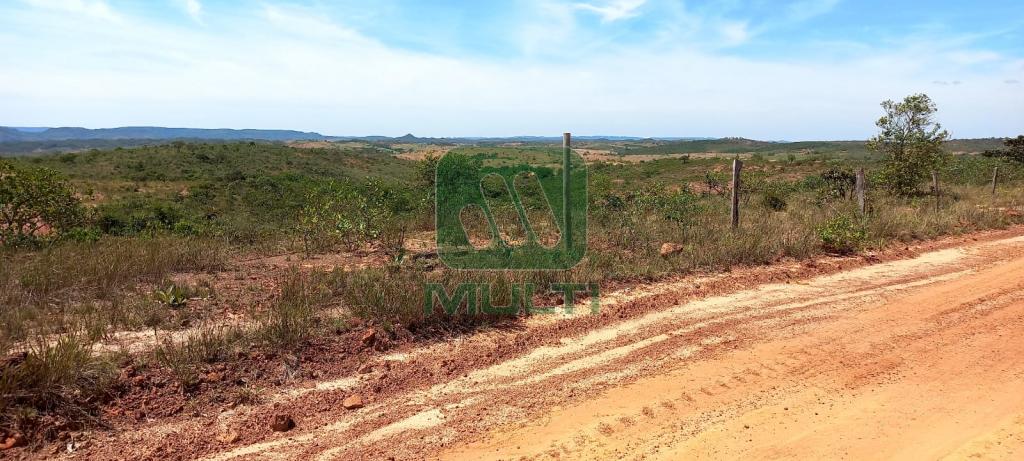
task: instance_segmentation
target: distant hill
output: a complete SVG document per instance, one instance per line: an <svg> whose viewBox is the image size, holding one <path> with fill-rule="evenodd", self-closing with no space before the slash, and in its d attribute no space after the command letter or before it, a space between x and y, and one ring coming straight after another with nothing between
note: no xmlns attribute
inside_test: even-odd
<svg viewBox="0 0 1024 461"><path fill-rule="evenodd" d="M401 142L412 143L435 142L452 142L459 143L487 141L494 142L547 142L560 141L561 136L538 136L427 138L418 137L410 133L399 137L377 136L329 136L314 132L307 132L288 130L229 129L142 127L127 127L92 129L77 127L0 127L0 142L27 141L106 140L170 140L181 139L204 140L255 140L278 141L319 140L350 140L374 142ZM688 137L646 138L625 136L588 135L590 136L574 136L574 139L585 140L626 141L648 139L655 139L668 141L687 140L705 140L714 138Z"/></svg>
<svg viewBox="0 0 1024 461"><path fill-rule="evenodd" d="M287 130L231 129L207 129L151 127L128 127L93 129L74 127L44 128L22 128L0 127L0 142L25 141L105 140L161 140L184 139L215 140L255 140L278 141L305 140L325 140L330 138L318 133Z"/></svg>
<svg viewBox="0 0 1024 461"><path fill-rule="evenodd" d="M329 136L318 133L287 130L174 128L142 126L94 129L75 127L0 127L0 155L17 155L123 147L136 147L145 145L160 144L170 141L203 142L259 141L268 142L307 141L353 141L382 144L396 144L481 145L515 142L536 144L561 143L561 136L462 137L447 138L418 137L410 133L399 137L379 136ZM646 138L623 136L590 135L586 136L574 136L574 140L596 142L705 140L713 138Z"/></svg>
<svg viewBox="0 0 1024 461"><path fill-rule="evenodd" d="M287 130L172 128L158 127L128 127L93 129L77 127L0 127L0 155L20 155L162 144L173 141L221 143L243 141L278 142L297 141L355 141L382 145L399 144L475 145L484 146L511 143L536 144L561 144L561 136L461 137L418 137L410 133L399 137L377 136L329 136L318 133ZM612 150L623 155L649 155L703 153L758 153L766 155L797 152L867 155L868 151L864 141L811 141L797 142L763 141L739 138L675 137L644 138L638 137L606 135L574 135L574 141L608 145L599 148ZM1002 139L998 138L950 140L945 147L952 152L979 152L1002 147Z"/></svg>

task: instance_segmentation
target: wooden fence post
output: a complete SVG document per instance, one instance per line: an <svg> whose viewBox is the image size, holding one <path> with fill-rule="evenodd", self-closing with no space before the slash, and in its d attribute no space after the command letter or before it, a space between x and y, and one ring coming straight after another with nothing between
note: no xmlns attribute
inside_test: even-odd
<svg viewBox="0 0 1024 461"><path fill-rule="evenodd" d="M932 186L933 192L935 196L935 211L938 212L940 207L940 194L938 176L938 172L933 170L931 173L932 177Z"/></svg>
<svg viewBox="0 0 1024 461"><path fill-rule="evenodd" d="M572 238L571 191L571 133L567 132L563 134L563 157L562 161L563 187L563 239L565 243L565 250L567 254L571 252L573 247Z"/></svg>
<svg viewBox="0 0 1024 461"><path fill-rule="evenodd" d="M994 167L993 178L992 176L991 193L993 195L995 195L997 186L998 178L998 173L999 169L998 167Z"/></svg>
<svg viewBox="0 0 1024 461"><path fill-rule="evenodd" d="M740 173L742 166L742 162L737 158L733 160L732 169L732 176L731 213L731 227L735 229L739 226L739 199L740 177Z"/></svg>
<svg viewBox="0 0 1024 461"><path fill-rule="evenodd" d="M857 200L859 212L863 215L866 211L865 194L866 185L864 168L860 168L856 174L855 189L855 193Z"/></svg>

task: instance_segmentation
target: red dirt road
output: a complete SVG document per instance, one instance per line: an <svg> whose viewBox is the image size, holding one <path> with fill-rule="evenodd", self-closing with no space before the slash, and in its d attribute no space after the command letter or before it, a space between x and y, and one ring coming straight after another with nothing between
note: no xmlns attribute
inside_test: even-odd
<svg viewBox="0 0 1024 461"><path fill-rule="evenodd" d="M553 410L525 424L498 429L484 442L454 448L441 457L447 459L537 458L542 459L893 459L1024 459L1024 259L1019 257L982 270L966 272L858 306L853 306L811 321L749 331L761 337L755 343L710 359L682 362L564 409ZM827 301L819 306L826 311L844 307Z"/></svg>
<svg viewBox="0 0 1024 461"><path fill-rule="evenodd" d="M824 263L776 266L714 277L690 278L606 295L601 316L534 318L520 328L485 332L451 342L416 348L373 358L372 372L273 393L260 404L189 419L159 422L96 443L119 451L88 451L68 456L107 457L237 459L645 459L935 459L1024 459L1024 232L1022 228L973 241L963 238L911 257L866 265L847 258L846 271L823 268ZM286 412L296 417L297 428L284 434L269 432L264 421L274 412ZM366 407L345 411L339 403L350 394L363 395ZM744 283L743 276L755 274L790 281L765 284ZM241 433L239 441L217 444L216 435L230 429Z"/></svg>

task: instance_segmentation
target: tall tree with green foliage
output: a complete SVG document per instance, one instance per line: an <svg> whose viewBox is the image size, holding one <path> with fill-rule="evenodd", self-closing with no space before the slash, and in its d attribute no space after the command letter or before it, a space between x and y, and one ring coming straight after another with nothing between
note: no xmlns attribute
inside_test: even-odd
<svg viewBox="0 0 1024 461"><path fill-rule="evenodd" d="M886 163L882 173L883 182L892 192L903 195L910 195L918 192L918 186L929 176L930 171L939 167L945 156L942 145L949 137L949 133L940 126L934 119L937 108L933 101L925 94L917 94L906 97L898 103L888 99L880 104L886 113L875 123L882 131L868 142L870 148L886 156Z"/></svg>

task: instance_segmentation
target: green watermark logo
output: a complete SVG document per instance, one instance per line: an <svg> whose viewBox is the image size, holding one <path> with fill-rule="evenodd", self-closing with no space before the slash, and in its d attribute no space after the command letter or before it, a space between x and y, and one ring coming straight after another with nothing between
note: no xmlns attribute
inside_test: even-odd
<svg viewBox="0 0 1024 461"><path fill-rule="evenodd" d="M474 270L568 270L581 261L586 252L587 236L587 173L585 161L570 149L567 134L563 149L468 149L449 152L438 161L436 177L436 242L440 259L448 268ZM478 224L486 230L483 238L474 243L466 229L470 219L467 211L483 212ZM517 224L523 238L513 240L499 229L498 220ZM546 235L557 234L557 241L541 238L538 232L545 218L553 218L555 228L546 227Z"/></svg>
<svg viewBox="0 0 1024 461"><path fill-rule="evenodd" d="M460 270L525 271L563 271L575 267L585 257L587 242L587 171L584 159L570 149L570 135L565 133L562 148L466 148L450 151L437 162L435 183L436 241L439 258L448 268ZM440 284L429 283L424 286L424 308L427 313L435 312L435 301L446 315L504 315L560 313L570 315L575 312L577 294L588 298L590 312L596 314L599 309L599 285L595 283L553 283L540 293L534 283L469 283L460 284L450 291ZM535 306L534 298L551 299L559 294L563 300L561 306Z"/></svg>
<svg viewBox="0 0 1024 461"><path fill-rule="evenodd" d="M459 284L453 292L449 293L442 284L429 283L425 285L424 305L428 313L432 311L436 301L447 316L454 316L460 314L474 315L481 314L511 316L521 314L531 315L560 313L571 315L575 312L576 306L575 300L577 293L588 297L590 313L595 314L599 313L599 285L595 283L558 283L550 285L551 293L562 293L562 306L535 306L533 300L536 293L536 285L531 283L513 284L509 286L510 293L506 303L502 305L495 305L494 296L502 293L492 293L492 285L488 283L470 283Z"/></svg>

